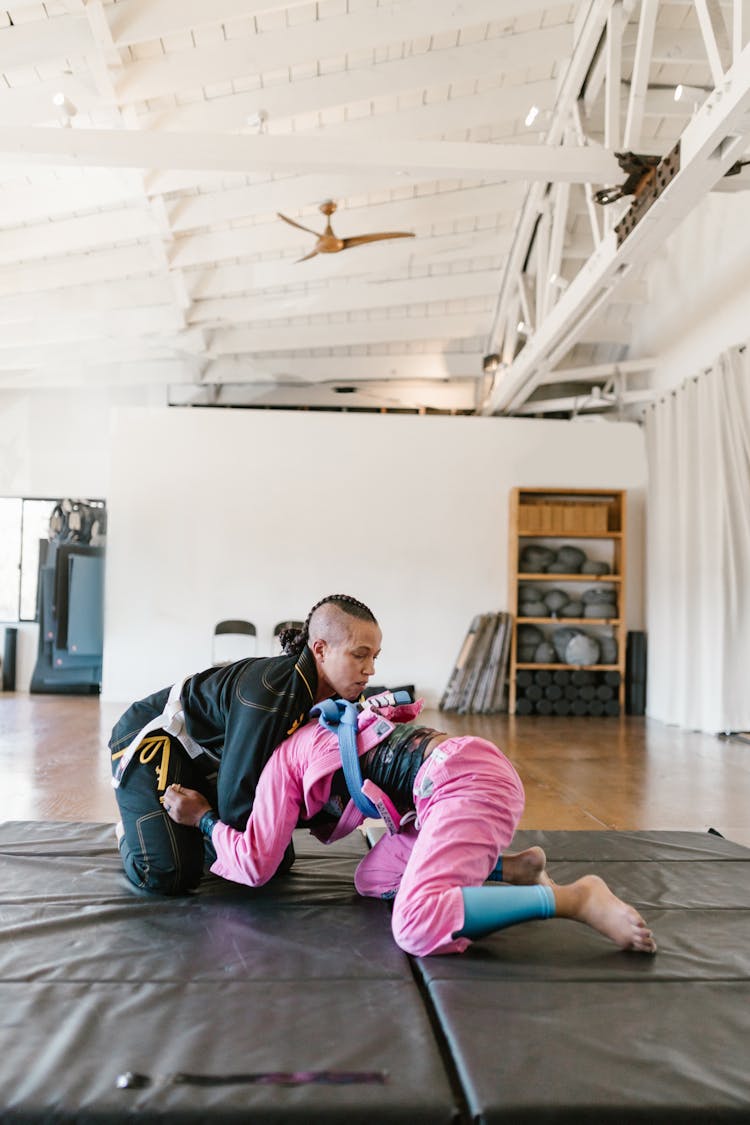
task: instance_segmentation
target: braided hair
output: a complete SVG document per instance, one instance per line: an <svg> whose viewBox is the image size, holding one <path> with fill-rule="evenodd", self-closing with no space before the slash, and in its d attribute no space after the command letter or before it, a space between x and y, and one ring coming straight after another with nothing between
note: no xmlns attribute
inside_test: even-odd
<svg viewBox="0 0 750 1125"><path fill-rule="evenodd" d="M281 631L278 638L284 655L298 656L308 642L310 621L314 613L323 605L331 604L350 616L365 621L376 623L376 618L372 612L367 606L350 595L340 594L333 594L323 598L312 607L301 629L288 628Z"/></svg>

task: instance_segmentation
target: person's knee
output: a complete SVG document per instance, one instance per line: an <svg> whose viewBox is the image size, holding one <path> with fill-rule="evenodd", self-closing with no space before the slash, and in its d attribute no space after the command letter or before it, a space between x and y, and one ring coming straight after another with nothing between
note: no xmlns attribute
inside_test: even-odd
<svg viewBox="0 0 750 1125"><path fill-rule="evenodd" d="M173 868L155 868L151 866L144 867L134 862L125 865L125 872L128 878L138 889L161 896L179 896L187 894L196 889L200 881L201 874L186 873Z"/></svg>
<svg viewBox="0 0 750 1125"><path fill-rule="evenodd" d="M436 945L434 930L430 923L431 913L425 904L411 902L405 905L400 905L397 898L392 917L392 933L397 945L406 953L413 956L425 956L432 952Z"/></svg>

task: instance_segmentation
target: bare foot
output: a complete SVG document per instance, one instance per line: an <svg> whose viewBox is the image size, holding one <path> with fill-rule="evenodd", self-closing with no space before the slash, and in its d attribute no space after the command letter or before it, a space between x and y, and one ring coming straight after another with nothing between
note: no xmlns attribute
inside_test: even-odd
<svg viewBox="0 0 750 1125"><path fill-rule="evenodd" d="M502 857L502 870L503 882L513 885L528 885L537 884L552 885L552 881L546 873L546 855L542 848L537 846L533 846L518 853L505 853Z"/></svg>
<svg viewBox="0 0 750 1125"><path fill-rule="evenodd" d="M594 875L586 875L570 885L561 887L553 886L557 916L570 918L584 923L612 940L623 949L652 954L656 952L657 946L652 933L644 920L636 910L613 894L602 879Z"/></svg>

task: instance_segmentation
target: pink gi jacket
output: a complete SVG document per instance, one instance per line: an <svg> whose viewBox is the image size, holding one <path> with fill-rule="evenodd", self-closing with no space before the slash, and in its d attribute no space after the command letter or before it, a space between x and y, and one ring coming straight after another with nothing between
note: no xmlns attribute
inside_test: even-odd
<svg viewBox="0 0 750 1125"><path fill-rule="evenodd" d="M277 747L261 773L252 810L243 833L220 821L213 828L212 842L218 856L210 871L226 879L252 886L260 886L269 880L277 869L299 820L312 817L323 808L330 796L332 775L341 765L337 734L311 720ZM360 756L383 740L395 728L391 718L402 722L412 720L423 707L420 702L385 708L377 712L366 709L359 716L358 752ZM350 799L335 829L324 842L331 843L353 831L365 818Z"/></svg>

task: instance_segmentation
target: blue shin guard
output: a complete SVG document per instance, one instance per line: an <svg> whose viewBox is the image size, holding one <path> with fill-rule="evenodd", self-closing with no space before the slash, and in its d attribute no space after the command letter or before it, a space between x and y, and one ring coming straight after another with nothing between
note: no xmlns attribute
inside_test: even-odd
<svg viewBox="0 0 750 1125"><path fill-rule="evenodd" d="M467 887L461 889L464 905L464 925L453 937L467 937L474 940L498 930L531 920L549 918L555 914L554 895L551 886L535 884L527 886L491 886Z"/></svg>

